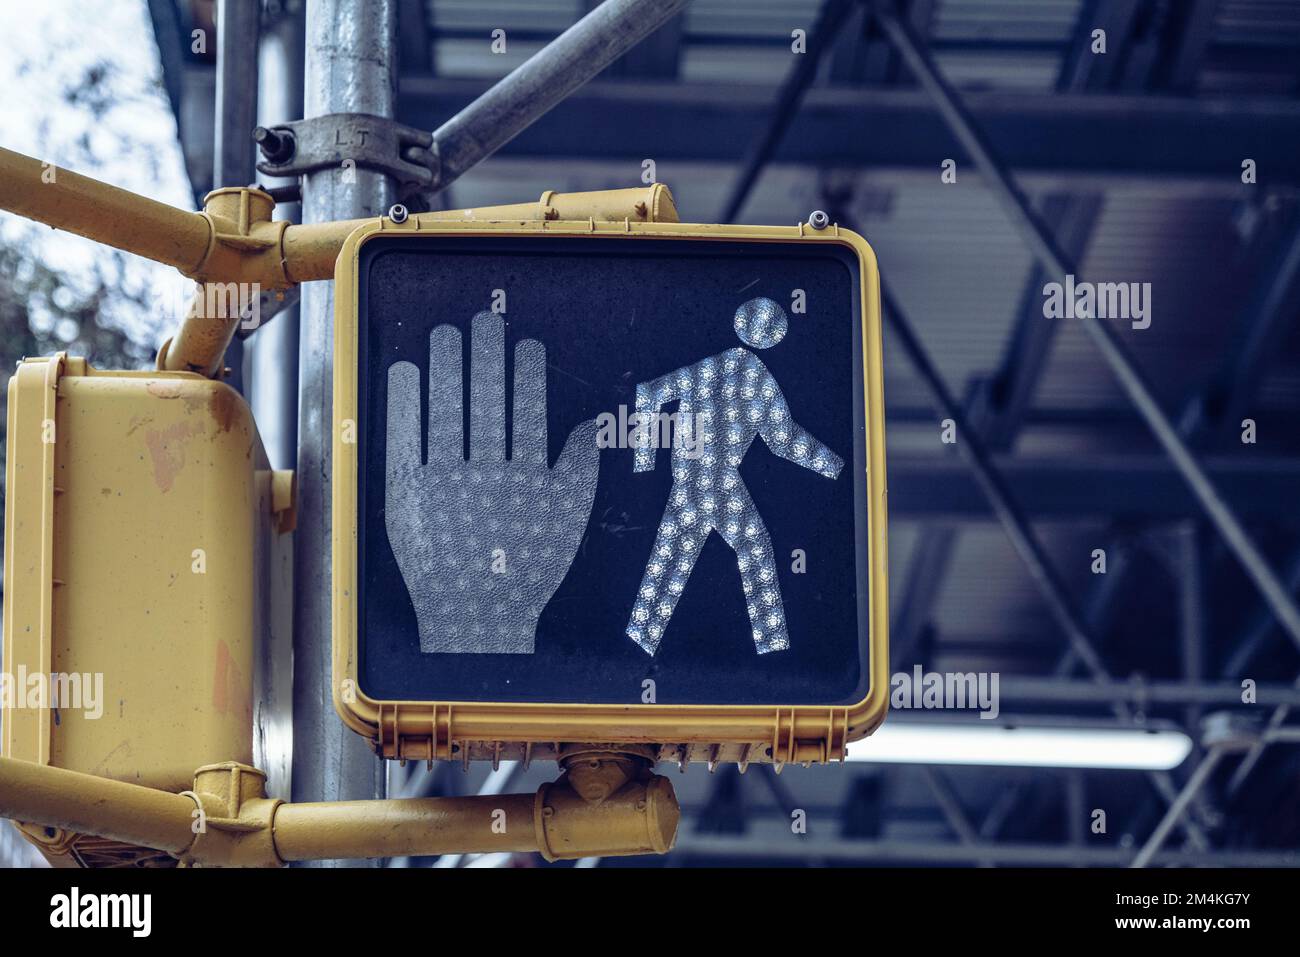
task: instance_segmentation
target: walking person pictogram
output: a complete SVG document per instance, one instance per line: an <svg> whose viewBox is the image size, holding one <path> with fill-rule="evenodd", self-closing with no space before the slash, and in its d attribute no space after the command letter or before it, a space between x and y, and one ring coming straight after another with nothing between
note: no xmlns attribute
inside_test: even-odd
<svg viewBox="0 0 1300 957"><path fill-rule="evenodd" d="M673 486L633 607L625 633L647 653L654 655L707 537L716 530L736 554L757 654L788 649L789 637L770 534L737 469L756 435L777 455L831 479L837 478L844 461L794 420L776 380L758 356L741 345L637 386L637 413L655 416L664 405L677 400L681 417L695 428L693 450L675 442L671 455ZM745 302L735 312L734 329L743 343L757 350L781 343L788 329L787 315L776 302L762 296ZM635 450L634 472L652 471L655 466L656 446L642 441Z"/></svg>

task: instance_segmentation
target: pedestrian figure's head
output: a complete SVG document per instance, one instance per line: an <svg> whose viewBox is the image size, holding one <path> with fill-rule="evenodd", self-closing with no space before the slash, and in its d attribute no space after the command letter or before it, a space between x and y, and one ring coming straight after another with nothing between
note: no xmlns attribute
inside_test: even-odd
<svg viewBox="0 0 1300 957"><path fill-rule="evenodd" d="M764 349L775 345L782 341L788 329L787 317L780 305L767 297L757 297L742 304L735 313L734 326L736 333L745 344L757 349Z"/></svg>

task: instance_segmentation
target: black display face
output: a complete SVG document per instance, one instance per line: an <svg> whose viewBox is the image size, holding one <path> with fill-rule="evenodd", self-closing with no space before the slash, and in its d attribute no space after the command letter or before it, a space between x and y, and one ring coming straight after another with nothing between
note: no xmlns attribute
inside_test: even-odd
<svg viewBox="0 0 1300 957"><path fill-rule="evenodd" d="M869 691L866 469L860 269L854 252L837 244L592 238L381 237L361 246L359 287L358 676L361 691L375 700L567 703L849 705Z"/></svg>

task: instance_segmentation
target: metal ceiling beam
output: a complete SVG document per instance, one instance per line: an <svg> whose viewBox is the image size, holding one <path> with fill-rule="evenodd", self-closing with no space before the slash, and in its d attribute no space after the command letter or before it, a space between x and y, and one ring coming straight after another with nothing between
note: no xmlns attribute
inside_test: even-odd
<svg viewBox="0 0 1300 957"><path fill-rule="evenodd" d="M1181 472L1209 518L1258 589L1292 641L1300 646L1300 610L1290 593L1241 524L1157 400L1115 330L1098 319L1085 319L1082 323L1126 393L1151 428L1153 434ZM912 29L890 4L881 3L875 7L878 21L933 99L954 136L960 139L1014 225L1020 229L1032 253L1055 278L1062 280L1076 268L1030 205L1012 176L998 159L993 146L956 91L947 82ZM1213 750L1193 772L1187 786L1171 803L1167 776L1152 776L1164 800L1170 804L1138 863L1147 864L1170 829L1181 822L1194 839L1198 830L1182 816L1204 775L1211 773L1219 751ZM1075 619L1063 618L1074 651L1096 678L1098 666L1093 650L1075 634ZM1057 612L1054 589L1043 589L1050 607ZM1051 584L1039 574L1033 575L1038 584Z"/></svg>
<svg viewBox="0 0 1300 957"><path fill-rule="evenodd" d="M818 859L839 864L882 864L977 865L985 862L1015 866L1091 866L1118 867L1130 865L1139 851L1115 846L1080 847L1069 844L1045 844L1002 842L956 843L891 840L830 840L793 836L783 839L748 837L739 839L682 833L668 859L694 858L801 861ZM1300 854L1292 851L1234 850L1191 851L1181 850L1157 850L1149 862L1158 866L1225 867L1300 867Z"/></svg>
<svg viewBox="0 0 1300 957"><path fill-rule="evenodd" d="M1217 182L1237 174L1243 154L1255 158L1270 185L1300 184L1300 167L1292 161L1300 149L1300 101L1282 98L1182 98L1111 94L1063 94L1051 91L971 91L964 102L998 154L1019 171L1206 177ZM502 155L626 160L630 156L652 156L657 159L735 161L737 143L753 142L767 125L778 87L751 84L629 83L595 82L575 92L500 150ZM772 157L773 162L936 168L941 158L970 159L943 123L930 98L921 89L816 87L807 90L801 108ZM399 80L398 119L412 125L431 129L489 89L487 80L407 76Z"/></svg>
<svg viewBox="0 0 1300 957"><path fill-rule="evenodd" d="M717 221L724 223L735 222L764 166L769 162L799 110L800 103L814 79L822 57L831 47L835 36L840 30L853 7L853 0L824 0L817 19L808 34L806 51L802 54L793 54L793 62L779 90L770 116L761 133L752 139L741 161L741 166Z"/></svg>
<svg viewBox="0 0 1300 957"><path fill-rule="evenodd" d="M1021 510L1035 520L1109 520L1131 518L1146 522L1175 520L1199 515L1199 507L1177 471L1164 457L1152 454L1124 456L1061 456L993 455L989 458ZM954 522L986 521L994 516L977 479L960 459L949 454L891 453L888 463L890 517ZM1266 521L1273 526L1300 525L1300 512L1295 507L1296 490L1300 488L1300 459L1253 460L1223 456L1205 459L1206 469L1229 503L1242 517ZM966 437L958 433L958 447Z"/></svg>
<svg viewBox="0 0 1300 957"><path fill-rule="evenodd" d="M933 795L944 817L962 844L973 845L979 843L979 835L969 819L958 796L938 769L932 766L920 766L919 771Z"/></svg>
<svg viewBox="0 0 1300 957"><path fill-rule="evenodd" d="M1058 82L1058 89L1078 91L1099 91L1113 88L1126 62L1134 25L1142 0L1086 0L1079 9ZM1107 51L1105 55L1092 54L1092 32L1096 29L1106 30Z"/></svg>
<svg viewBox="0 0 1300 957"><path fill-rule="evenodd" d="M1182 93L1192 92L1195 88L1201 64L1211 41L1220 0L1186 0L1172 6L1176 19L1176 35L1157 67L1157 82L1161 88Z"/></svg>
<svg viewBox="0 0 1300 957"><path fill-rule="evenodd" d="M1259 608L1251 618L1243 636L1225 662L1221 670L1221 677L1229 678L1247 674L1247 669L1255 657L1274 633L1276 626L1275 620L1266 608ZM1300 590L1300 549L1294 550L1286 563L1283 577L1292 591Z"/></svg>
<svg viewBox="0 0 1300 957"><path fill-rule="evenodd" d="M919 376L925 381L942 413L952 420L957 438L956 446L972 472L980 491L1003 526L1011 543L1052 615L1076 652L1094 674L1104 674L1105 670L1095 649L1095 643L1041 543L1033 532L1017 500L954 396L950 392L883 278L880 285L885 324L891 331L892 339L902 347Z"/></svg>
<svg viewBox="0 0 1300 957"><path fill-rule="evenodd" d="M1243 705L1241 684L1229 681L1216 682L1184 681L1124 681L1120 680L1084 681L1055 678L1014 676L1003 674L998 685L1003 709L1013 710L1028 704L1102 705L1121 702L1143 711L1154 706L1181 707L1191 705L1218 708L1286 705L1300 707L1300 688L1282 683L1257 684L1255 705Z"/></svg>
<svg viewBox="0 0 1300 957"><path fill-rule="evenodd" d="M1199 445L1213 445L1226 434L1236 434L1240 416L1261 387L1264 371L1279 338L1294 315L1297 293L1300 288L1300 217L1295 218L1277 243L1237 322L1234 344L1219 370L1201 392L1185 403L1178 417L1179 433L1186 439ZM1243 643L1253 650L1269 635L1274 617L1267 616L1248 627ZM1097 581L1088 602L1104 614L1110 606L1114 593L1111 581ZM1282 578L1289 592L1294 593L1300 580L1300 552L1294 568ZM1126 546L1112 536L1106 547L1108 555L1122 560ZM1068 673L1074 665L1073 650L1066 650L1057 673ZM1238 512L1243 502L1236 498ZM1240 673L1229 670L1227 677Z"/></svg>
<svg viewBox="0 0 1300 957"><path fill-rule="evenodd" d="M1149 425L1152 433L1185 478L1208 517L1277 616L1287 634L1300 647L1300 608L1226 502L1157 400L1143 374L1134 363L1120 335L1102 319L1086 318L1079 320L1127 395ZM943 76L907 22L885 3L875 8L879 22L934 101L954 135L960 139L1014 225L1020 230L1033 255L1060 281L1076 271L1072 259L1061 250L1050 230L1044 225L961 98Z"/></svg>
<svg viewBox="0 0 1300 957"><path fill-rule="evenodd" d="M1083 618L1046 552L976 432L969 424L963 411L948 389L882 278L880 292L886 324L945 414L953 420L958 437L957 447L974 472L980 488L1003 527L1014 550L1023 563L1048 610L1064 634L1072 651L1084 664L1094 680L1105 680L1109 675L1097 651L1097 643L1088 622ZM1169 804L1177 798L1169 772L1153 771L1147 774L1160 796ZM1177 820L1194 846L1203 847L1207 843L1199 825L1180 816ZM1121 720L1131 720L1133 714L1126 704L1117 701L1110 707Z"/></svg>
<svg viewBox="0 0 1300 957"><path fill-rule="evenodd" d="M1210 749L1204 759L1197 765L1175 800L1169 807L1138 854L1129 864L1135 868L1142 868L1150 865L1173 828L1187 811L1196 795L1205 787L1218 763L1226 754L1224 747L1215 747Z"/></svg>
<svg viewBox="0 0 1300 957"><path fill-rule="evenodd" d="M1042 310L1043 270L1032 263L1021 297L1016 321L998 371L965 406L975 426L994 452L1011 447L1021 427L1050 354L1060 323L1043 321ZM907 571L907 587L893 617L890 637L894 647L908 652L927 623L946 576L946 572L959 530L949 525L931 525L922 532ZM1044 203L1044 217L1058 223L1063 242L1077 256L1085 252L1102 205L1098 198L1089 196L1053 196Z"/></svg>
<svg viewBox="0 0 1300 957"><path fill-rule="evenodd" d="M1298 214L1268 252L1268 261L1248 299L1229 353L1219 371L1200 396L1189 405L1180 419L1185 433L1196 440L1215 434L1219 437L1238 434L1241 416L1246 412L1252 397L1258 393L1269 362L1274 358L1282 337L1293 328L1300 302L1300 218Z"/></svg>
<svg viewBox="0 0 1300 957"><path fill-rule="evenodd" d="M1043 266L1032 261L1019 301L1017 317L996 373L969 396L964 408L992 452L1011 448L1031 405L1061 324L1042 320ZM890 642L898 661L906 661L923 629L930 625L931 612L942 590L959 531L955 526L935 524L923 529L908 567L906 588L893 614ZM1123 54L1135 9L1135 0L1087 0L1077 16L1070 51L1058 76L1057 89L1062 93L1084 91ZM1060 244L1078 259L1085 254L1103 204L1097 195L1051 195L1043 202L1043 220L1056 224ZM1095 56L1089 52L1091 31L1098 22L1106 23L1117 57ZM908 8L915 23L916 9Z"/></svg>

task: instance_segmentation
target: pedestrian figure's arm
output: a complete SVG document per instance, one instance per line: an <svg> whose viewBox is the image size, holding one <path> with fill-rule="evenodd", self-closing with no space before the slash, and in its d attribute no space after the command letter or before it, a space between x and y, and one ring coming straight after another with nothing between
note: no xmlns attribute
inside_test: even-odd
<svg viewBox="0 0 1300 957"><path fill-rule="evenodd" d="M636 392L636 412L645 418L641 419L642 427L636 433L638 440L634 450L634 472L652 471L656 465L657 441L650 441L652 424L663 405L681 399L683 390L682 384L691 382L691 367L684 367L647 382L638 384Z"/></svg>
<svg viewBox="0 0 1300 957"><path fill-rule="evenodd" d="M759 433L771 451L781 457L832 479L837 478L844 461L822 442L793 420L787 403L774 378L764 370L763 393L774 397L769 401L767 412L759 426Z"/></svg>

